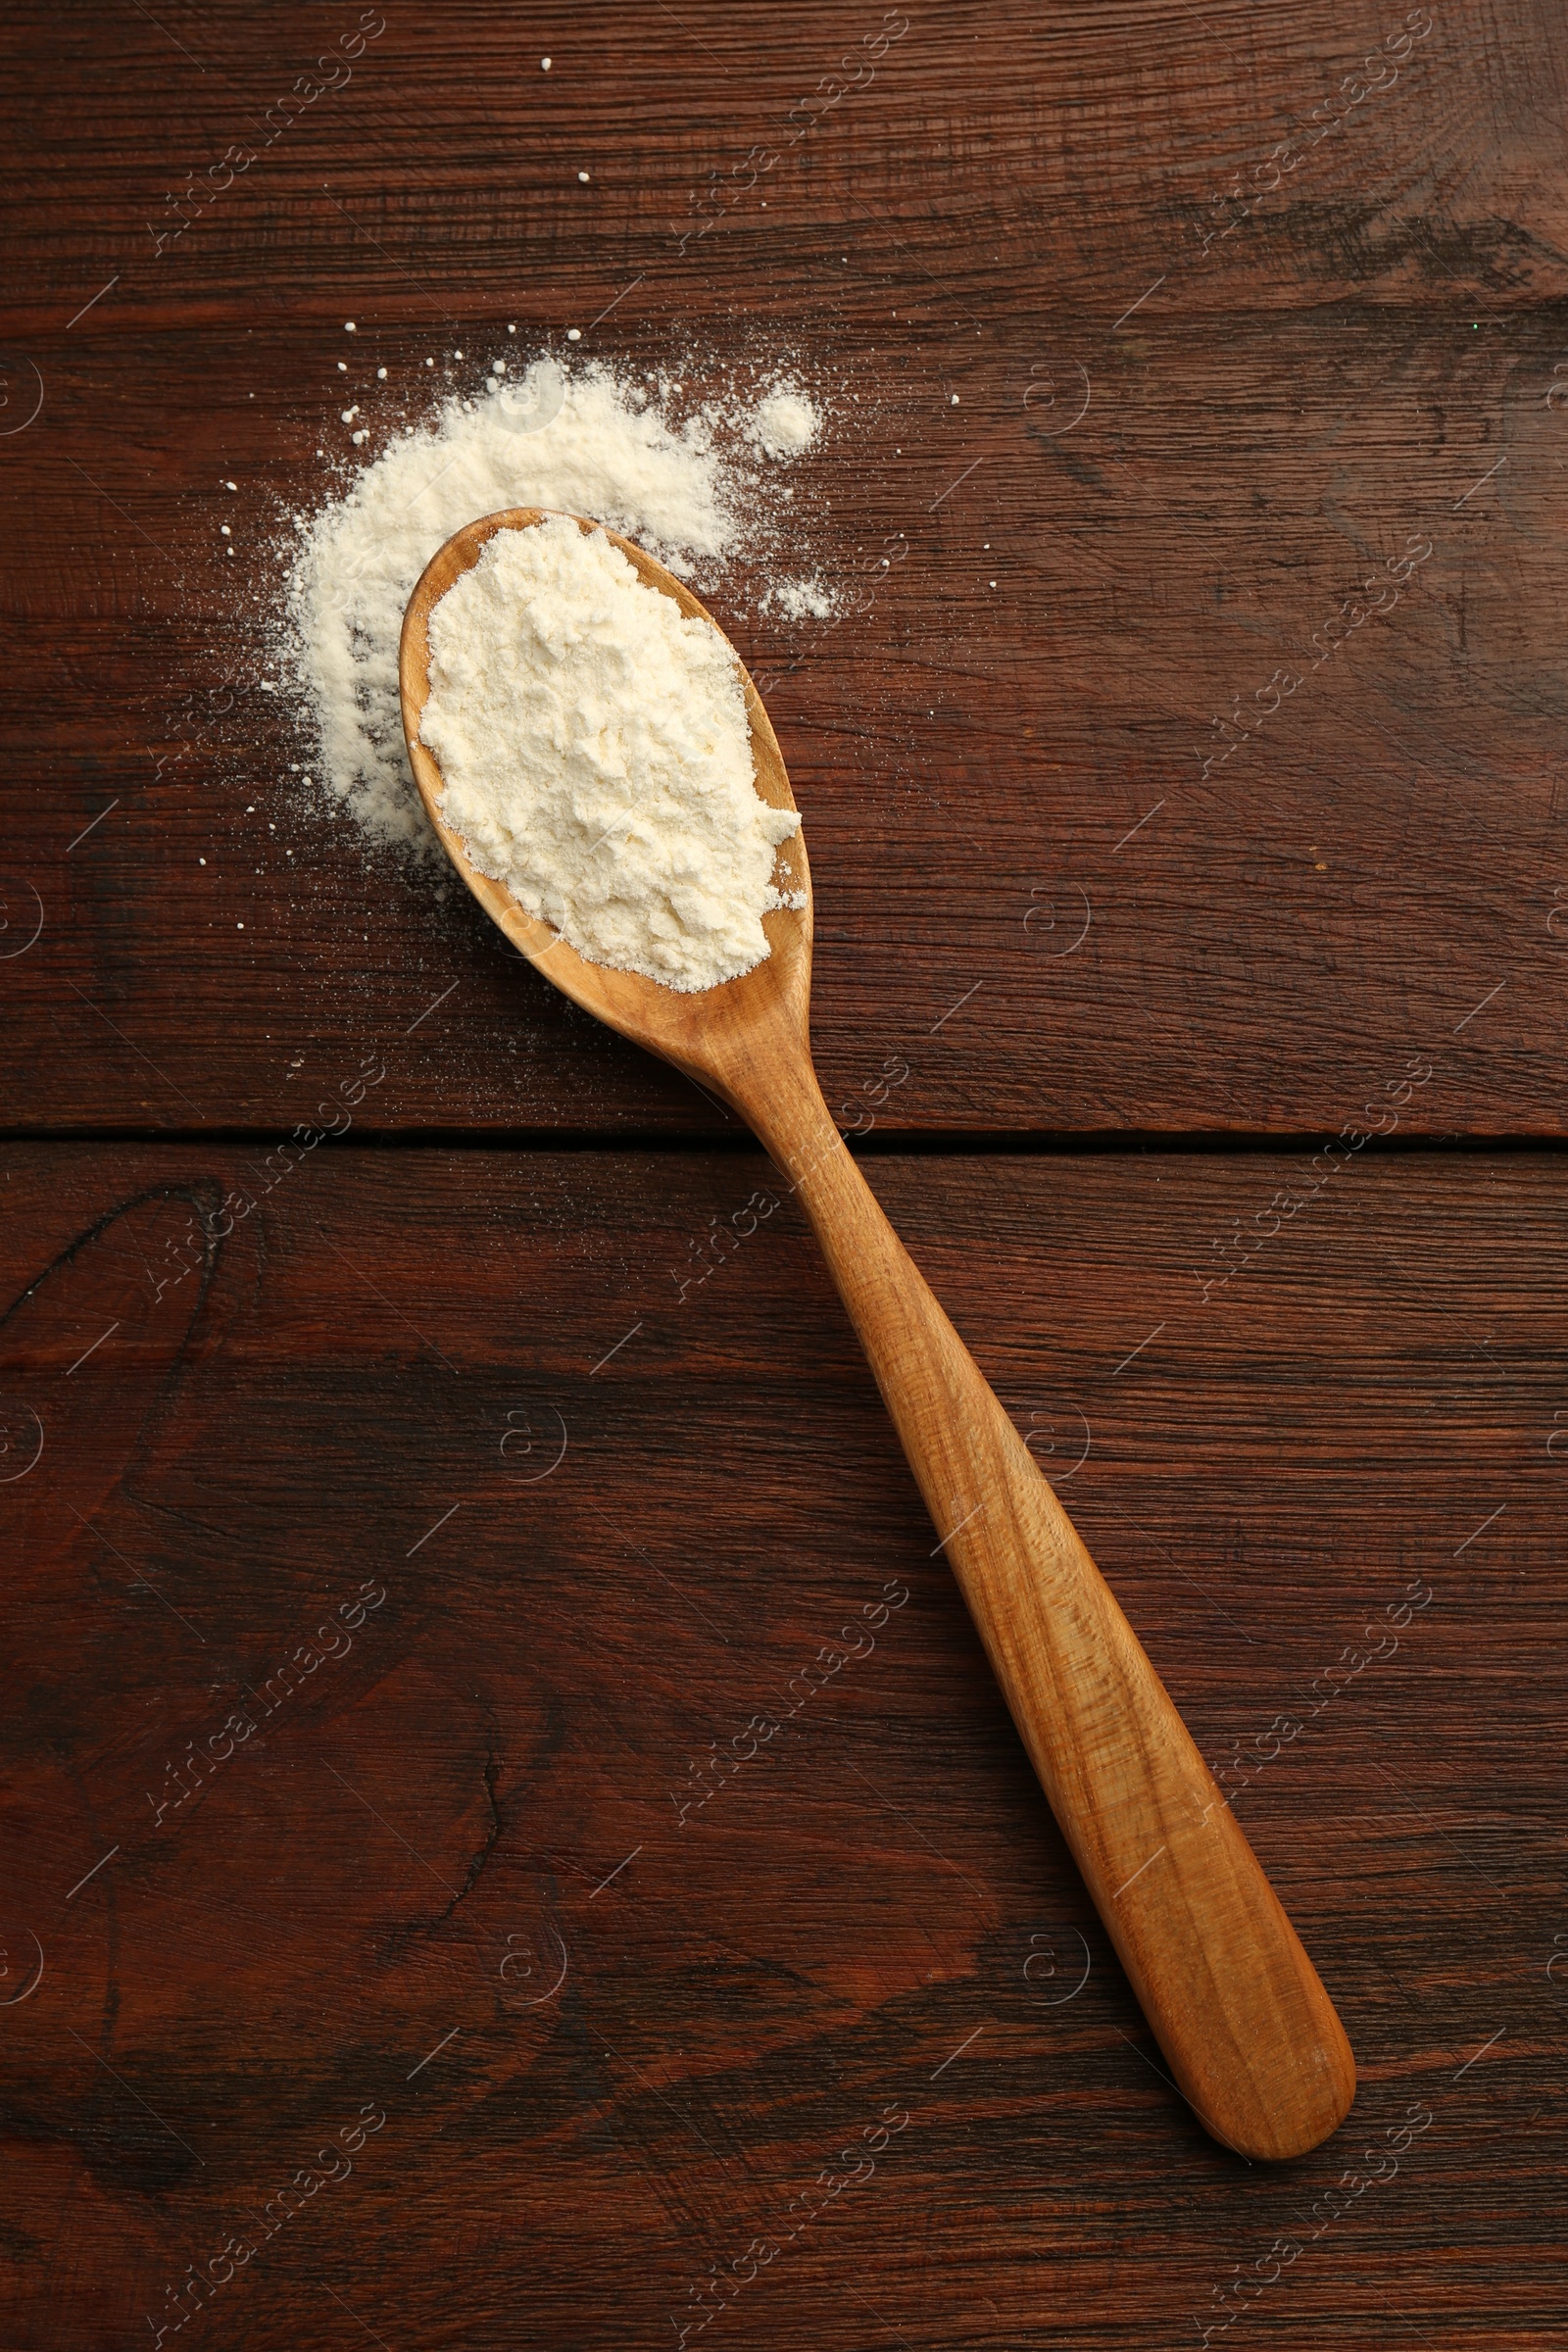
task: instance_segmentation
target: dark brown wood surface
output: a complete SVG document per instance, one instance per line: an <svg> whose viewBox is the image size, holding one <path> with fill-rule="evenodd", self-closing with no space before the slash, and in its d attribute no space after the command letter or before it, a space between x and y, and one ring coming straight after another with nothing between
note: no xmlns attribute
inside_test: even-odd
<svg viewBox="0 0 1568 2352"><path fill-rule="evenodd" d="M1548 0L1099 0L881 8L199 6L21 5L5 23L13 122L0 374L10 773L0 890L0 2346L466 2349L1078 2352L1202 2345L1531 2352L1568 2340L1562 2126L1568 2024L1560 1544L1568 1429L1560 960L1568 952L1562 578L1568 446L1564 26ZM567 352L713 373L789 355L829 397L833 429L798 474L805 539L836 577L900 531L910 552L864 613L782 630L711 599L765 686L811 845L819 1067L881 1197L1069 1507L1225 1786L1348 2024L1363 2083L1347 2130L1299 2166L1248 2169L1207 2140L1174 2093L1035 1784L798 1211L713 1104L567 1007L480 923L300 797L298 725L257 683L282 514L322 495L345 385L382 421L517 347ZM354 71L162 253L169 200L365 21ZM908 26L801 140L789 116L884 24ZM1318 651L1372 570L1429 544L1397 600ZM1221 730L1285 669L1301 681L1228 758ZM327 1102L341 1133L284 1174L277 1143Z"/></svg>
<svg viewBox="0 0 1568 2352"><path fill-rule="evenodd" d="M1200 1304L1187 1266L1208 1232L1295 1178L1277 1156L1162 1153L878 1160L875 1185L1070 1504L1295 1915L1357 2046L1362 2089L1343 2133L1298 2166L1251 2169L1210 2143L1174 2095L1033 1781L801 1216L785 1200L679 1304L666 1266L774 1179L752 1154L391 1152L346 1146L285 1181L219 1243L199 1223L254 1178L254 1155L191 1145L13 1149L0 1359L10 1449L7 1517L7 2232L17 2347L128 2345L191 2265L252 2255L174 2341L288 2346L673 2345L715 2263L735 2308L709 2323L714 2344L1164 2347L1199 2340L1239 2268L1250 2294L1234 2341L1534 2346L1559 2341L1563 2303L1562 2079L1568 2034L1559 1572L1568 1313L1541 1280L1568 1231L1568 1177L1555 1154L1414 1153L1354 1166L1235 1282ZM853 2141L877 2167L808 2223L794 2204ZM367 2102L385 2125L339 2156Z"/></svg>
<svg viewBox="0 0 1568 2352"><path fill-rule="evenodd" d="M863 616L771 632L737 584L718 608L764 680L807 821L818 896L816 1036L830 1100L846 1100L894 1049L915 1064L891 1123L947 1130L1337 1128L1411 1051L1446 1053L1431 1128L1559 1133L1564 678L1559 588L1568 466L1564 382L1563 41L1549 0L1451 0L1430 12L1363 0L1100 0L1047 13L998 1L902 12L825 8L387 9L351 71L162 252L172 197L368 11L42 8L11 16L28 157L7 191L9 432L12 790L5 936L42 935L6 972L5 1095L14 1127L175 1128L291 1121L301 1086L425 1014L382 1106L388 1122L491 1130L710 1127L713 1110L510 967L461 898L446 907L290 782L310 749L279 699L257 690L280 513L323 492L346 385L378 426L427 399L426 355L474 381L499 348L686 364L696 382L789 352L829 395L833 429L799 480L810 544L836 578L900 531L910 553ZM799 139L784 124L862 41L889 40L873 75ZM1432 553L1326 660L1326 624L1411 541ZM711 174L738 191L754 148L777 159L698 236ZM1204 777L1238 705L1256 731Z"/></svg>

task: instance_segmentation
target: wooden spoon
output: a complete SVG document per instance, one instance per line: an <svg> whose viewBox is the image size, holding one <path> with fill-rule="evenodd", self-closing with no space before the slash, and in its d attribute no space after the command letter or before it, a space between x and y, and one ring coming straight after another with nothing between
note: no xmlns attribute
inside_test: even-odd
<svg viewBox="0 0 1568 2352"><path fill-rule="evenodd" d="M791 887L807 891L807 908L763 916L771 956L744 976L702 994L680 994L641 975L592 964L475 867L441 814L442 775L417 734L429 688L429 612L496 531L532 526L539 510L496 514L457 533L430 562L410 600L399 652L403 720L415 776L427 812L460 876L509 938L573 1001L719 1096L753 1128L804 1205L860 1341L1020 1734L1095 1902L1183 2094L1213 2136L1250 2158L1288 2159L1311 2149L1338 2126L1354 2096L1354 2062L1343 2028L1277 1897L1147 1656L1038 1465L897 1237L834 1125L815 1079L808 1038L812 925L806 848L798 835L786 843ZM761 702L742 665L759 792L772 806L795 806L781 754ZM711 618L692 592L637 547L610 532L642 578L691 615Z"/></svg>

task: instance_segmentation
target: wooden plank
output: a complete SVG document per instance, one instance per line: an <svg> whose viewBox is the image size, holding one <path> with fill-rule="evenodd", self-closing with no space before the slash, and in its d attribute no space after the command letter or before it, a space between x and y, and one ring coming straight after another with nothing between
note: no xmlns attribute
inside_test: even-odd
<svg viewBox="0 0 1568 2352"><path fill-rule="evenodd" d="M303 9L210 24L129 11L80 44L70 17L32 3L12 20L36 110L27 167L12 180L8 404L42 409L3 440L15 546L4 588L17 680L0 1064L12 1127L285 1127L374 1046L391 1071L368 1115L383 1126L669 1131L715 1125L713 1109L511 969L466 906L445 905L300 798L301 736L276 697L256 692L256 611L275 593L275 516L320 490L346 380L378 421L424 397L426 355L483 369L509 319L530 343L584 325L583 353L641 364L693 353L699 377L788 351L832 400L834 434L800 474L804 539L839 578L891 541L909 550L866 609L832 626L768 624L739 574L718 606L767 686L808 828L818 898L817 1046L830 1098L853 1103L895 1053L913 1074L880 1115L906 1129L1336 1129L1418 1053L1442 1063L1409 1118L1427 1129L1562 1133L1558 1055L1562 658L1554 612L1568 466L1554 395L1564 276L1556 20L1533 0L1446 6L1358 107L1358 60L1423 12L1349 5L1178 11L1114 0L1050 23L1012 3L888 14L902 33L809 137L788 127L801 93L846 78L842 11L601 10L548 37L502 6L389 15L351 67L176 242L156 250L165 193L244 136L330 35ZM1430 543L1396 601L1350 628L1359 583ZM735 191L710 233L693 208L715 172Z"/></svg>
<svg viewBox="0 0 1568 2352"><path fill-rule="evenodd" d="M5 1646L16 1694L4 1717L10 2342L105 2346L165 2323L256 2347L426 2344L672 2342L710 2306L735 2342L1166 2347L1254 2302L1270 2342L1545 2343L1562 2308L1561 1662L1543 1633L1557 1592L1564 1307L1541 1276L1564 1243L1568 1174L1552 1152L1362 1152L1304 1195L1301 1154L1149 1152L879 1159L877 1191L1060 1489L1237 1805L1348 2022L1363 2082L1350 2128L1299 2167L1247 2171L1202 2136L1164 2082L987 1675L869 1382L791 1200L763 1211L770 1171L750 1155L363 1150L317 1152L219 1238L229 1195L260 1195L259 1153L200 1144L9 1147L0 1240ZM1221 1284L1208 1244L1281 1195L1300 1201ZM809 2222L800 2200L823 2172L849 2183Z"/></svg>

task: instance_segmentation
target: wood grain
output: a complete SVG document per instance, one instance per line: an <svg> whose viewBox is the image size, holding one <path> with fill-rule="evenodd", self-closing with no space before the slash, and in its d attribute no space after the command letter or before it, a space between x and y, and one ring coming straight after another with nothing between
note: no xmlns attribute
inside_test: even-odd
<svg viewBox="0 0 1568 2352"><path fill-rule="evenodd" d="M254 2248L188 2338L331 2350L369 2328L389 2345L672 2342L712 2264L741 2293L712 2341L1168 2346L1217 2320L1219 2290L1283 2264L1250 2317L1267 2341L1547 2343L1561 2303L1560 1666L1544 1628L1555 1605L1564 1310L1539 1274L1563 1244L1568 1196L1555 1154L1366 1154L1204 1305L1187 1270L1198 1240L1295 1179L1294 1158L1158 1152L874 1162L876 1189L1086 1533L1321 1966L1362 2061L1351 2127L1298 2167L1248 2171L1186 2119L1046 1810L800 1214L785 1200L679 1301L668 1268L770 1183L760 1156L361 1151L351 1137L281 1180L220 1243L199 1216L261 1183L254 1154L206 1145L9 1150L0 1391L42 1420L42 1457L7 1485L6 1956L45 1949L43 1983L7 2013L9 2342L91 2348L130 2340L190 2266ZM807 2224L796 2201L853 2144L877 2165ZM740 2280L756 2236L781 2252ZM256 1729L220 1757L235 1711Z"/></svg>
<svg viewBox="0 0 1568 2352"><path fill-rule="evenodd" d="M164 251L169 205L359 23L359 8L81 10L22 2L4 28L15 115L0 370L11 785L0 895L0 1121L26 1137L0 1168L0 1452L6 2347L71 2352L155 2339L244 2246L251 2258L165 2341L291 2351L677 2344L1107 2352L1187 2342L1542 2352L1564 2311L1560 1582L1564 1191L1560 1070L1564 185L1561 24L1544 0L1442 0L1391 87L1347 110L1346 82L1413 12L1353 0L927 7L809 137L790 122L884 11L407 9ZM797 481L801 552L837 583L902 544L884 586L828 629L769 619L744 567L711 600L764 686L805 815L817 897L815 1052L835 1117L888 1144L1211 1130L1213 1147L868 1159L872 1184L1087 1539L1320 1965L1362 2064L1349 2129L1298 2167L1247 2170L1205 2138L1173 2091L1035 1783L804 1224L712 1103L581 1016L303 794L310 745L256 671L287 512L323 495L359 403L379 436L517 347L566 350L650 368L798 367L834 414ZM1413 540L1433 553L1328 655L1324 626ZM1214 745L1284 666L1302 680L1227 760ZM808 2224L801 2200L875 2161Z"/></svg>
<svg viewBox="0 0 1568 2352"><path fill-rule="evenodd" d="M319 498L346 447L344 386L380 433L507 351L583 331L579 355L721 371L790 354L833 409L830 437L798 474L802 549L841 587L890 544L907 556L835 626L769 622L743 568L723 589L720 615L764 684L806 815L818 891L817 1054L835 1111L897 1051L913 1074L884 1116L893 1129L1337 1131L1412 1053L1443 1053L1443 1080L1413 1113L1429 1131L1563 1132L1556 1031L1561 920L1563 414L1552 402L1565 273L1557 25L1542 0L1442 7L1383 93L1343 115L1342 84L1416 12L1338 1L1194 12L1110 0L1052 20L1004 2L903 13L909 26L816 134L793 137L789 111L883 20L808 5L782 24L718 9L602 11L549 32L491 3L454 20L393 9L352 70L164 251L165 195L243 136L330 37L313 12L78 21L30 3L10 20L33 144L6 199L12 270L6 416L43 409L0 443L18 564L4 582L19 690L5 939L42 935L4 963L0 1064L14 1128L280 1127L369 1045L398 1052L375 1113L390 1128L681 1132L719 1123L711 1105L584 1027L497 953L473 917L362 846L299 782L312 753L280 697L258 692L281 511ZM1313 638L1413 537L1433 549L1402 593L1320 657ZM757 148L774 159L708 234L693 205ZM1201 775L1238 698L1258 722L1244 748ZM1265 718L1281 668L1303 679Z"/></svg>

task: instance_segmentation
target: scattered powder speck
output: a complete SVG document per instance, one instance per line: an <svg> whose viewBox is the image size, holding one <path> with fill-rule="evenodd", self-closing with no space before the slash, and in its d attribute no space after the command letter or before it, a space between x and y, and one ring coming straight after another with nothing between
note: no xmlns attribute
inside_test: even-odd
<svg viewBox="0 0 1568 2352"><path fill-rule="evenodd" d="M758 407L751 437L771 458L785 460L802 454L815 442L822 421L815 407L799 388L783 385L769 394Z"/></svg>
<svg viewBox="0 0 1568 2352"><path fill-rule="evenodd" d="M739 663L719 631L648 584L605 534L555 514L529 528L498 531L430 612L430 689L418 733L441 768L441 815L462 836L471 861L591 961L644 974L683 993L709 989L752 969L771 953L760 916L782 906L805 907L805 893L774 888L775 852L800 826L795 810L774 808L759 796Z"/></svg>
<svg viewBox="0 0 1568 2352"><path fill-rule="evenodd" d="M275 651L317 737L312 767L369 836L439 856L408 772L398 695L397 648L408 599L426 563L456 530L499 509L533 507L582 515L632 537L683 577L702 575L743 556L750 563L776 558L784 493L776 465L810 445L822 428L820 413L802 390L773 376L750 400L718 397L696 407L683 378L648 381L597 365L564 367L546 357L451 395L422 425L390 434L317 511L297 516L287 574L285 624ZM833 609L819 580L785 582L778 609L794 619Z"/></svg>
<svg viewBox="0 0 1568 2352"><path fill-rule="evenodd" d="M837 600L832 590L817 576L794 580L776 582L770 592L771 602L787 619L827 618L837 610Z"/></svg>

